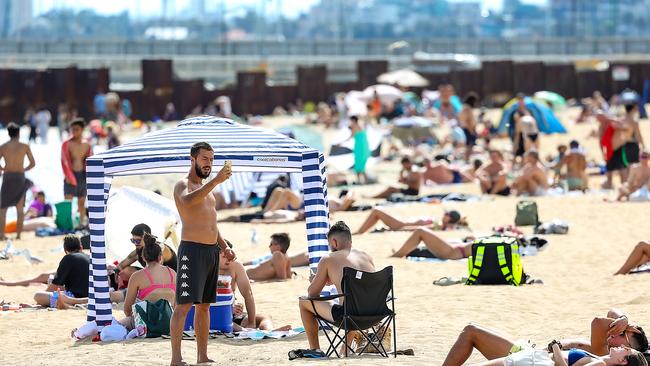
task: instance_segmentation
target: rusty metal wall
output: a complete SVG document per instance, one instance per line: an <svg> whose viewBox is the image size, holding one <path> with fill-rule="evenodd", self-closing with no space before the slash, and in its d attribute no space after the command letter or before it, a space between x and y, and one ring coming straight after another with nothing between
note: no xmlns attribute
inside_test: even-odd
<svg viewBox="0 0 650 366"><path fill-rule="evenodd" d="M235 97L233 103L233 109L235 114L242 116L250 114L254 115L265 114L269 113L270 111L266 101L267 93L266 76L266 72L237 72L237 84L235 90Z"/></svg>
<svg viewBox="0 0 650 366"><path fill-rule="evenodd" d="M545 64L545 80L543 90L555 92L567 98L577 97L577 76L575 68L573 64Z"/></svg>
<svg viewBox="0 0 650 366"><path fill-rule="evenodd" d="M317 66L299 67L296 69L297 83L297 96L304 102L310 101L316 103L325 100L327 97L327 69L325 65L315 65Z"/></svg>
<svg viewBox="0 0 650 366"><path fill-rule="evenodd" d="M541 62L519 62L513 64L513 88L514 94L519 93L523 93L529 95L533 94L538 91L544 90L545 84L545 65Z"/></svg>
<svg viewBox="0 0 650 366"><path fill-rule="evenodd" d="M369 86L377 84L377 77L382 74L388 71L388 61L384 60L362 60L357 62L357 80L359 84L359 88L363 89Z"/></svg>

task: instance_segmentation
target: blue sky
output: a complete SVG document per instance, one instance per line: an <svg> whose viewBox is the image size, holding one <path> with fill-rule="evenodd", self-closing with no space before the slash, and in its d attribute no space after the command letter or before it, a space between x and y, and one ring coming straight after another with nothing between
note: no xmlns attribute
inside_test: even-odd
<svg viewBox="0 0 650 366"><path fill-rule="evenodd" d="M99 13L106 14L113 14L128 10L132 15L136 15L138 12L144 16L153 16L160 15L161 5L162 1L158 0L116 0L108 1L86 0L34 0L34 11L36 15L48 11L56 6L61 7L72 7L76 9L91 8ZM319 0L266 0L267 3L266 8L267 14L276 14L281 4L282 11L286 16L294 17L307 10ZM234 12L245 7L251 7L259 9L260 0L224 0L225 5L229 12ZM503 0L482 0L484 8L493 9L500 9ZM190 0L168 0L170 4L174 3L177 12L182 11L190 2ZM207 10L216 9L221 0L206 0ZM528 3L543 4L547 0L522 0ZM462 0L451 0L461 2Z"/></svg>

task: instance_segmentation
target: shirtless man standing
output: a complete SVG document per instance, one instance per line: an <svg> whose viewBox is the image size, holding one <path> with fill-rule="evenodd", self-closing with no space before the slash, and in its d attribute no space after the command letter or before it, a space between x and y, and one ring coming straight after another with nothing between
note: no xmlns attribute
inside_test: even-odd
<svg viewBox="0 0 650 366"><path fill-rule="evenodd" d="M501 152L497 150L491 150L489 153L490 163L479 168L476 175L480 183L482 193L489 194L493 194L507 196L510 194L510 189L507 184L507 180L508 170Z"/></svg>
<svg viewBox="0 0 650 366"><path fill-rule="evenodd" d="M343 269L347 267L366 272L375 272L375 267L371 257L365 252L352 248L352 239L350 229L342 220L331 227L328 233L328 242L332 252L322 257L317 267L317 271L308 288L308 297L318 297L326 284L330 283L336 286L338 293L343 293L341 282L343 275ZM336 323L342 321L343 311L343 306L332 301L317 301L313 302L302 296L299 301L300 314L307 336L310 350L320 350L320 346L318 334L319 327L315 315L315 311L323 318Z"/></svg>
<svg viewBox="0 0 650 366"><path fill-rule="evenodd" d="M643 187L648 185L650 181L650 168L649 164L650 154L646 152L642 152L640 156L640 162L633 165L630 169L627 181L623 183L619 190L617 200L620 201L629 200L630 195Z"/></svg>
<svg viewBox="0 0 650 366"><path fill-rule="evenodd" d="M228 161L214 178L203 184L203 180L209 177L212 169L214 154L212 147L207 142L200 142L193 145L190 152L191 167L188 175L175 184L174 191L174 198L182 223L181 243L178 248L178 270L176 284L176 304L170 326L172 353L171 365L184 365L181 354L181 342L186 316L193 304L196 304L194 322L197 347L197 363L213 362L207 356L207 346L209 327L209 304L215 302L219 267L219 250L223 250L226 259L235 260L235 254L227 245L217 227L216 201L213 191L219 184L227 180L231 175L231 165Z"/></svg>
<svg viewBox="0 0 650 366"><path fill-rule="evenodd" d="M636 105L625 105L626 116L620 121L609 119L608 122L615 129L612 138L612 148L613 152L606 165L608 172L619 171L621 182L626 182L629 172L629 166L639 161L639 144L644 148L644 141L639 131L638 122L634 119L634 115L637 109ZM601 119L607 117L599 116Z"/></svg>
<svg viewBox="0 0 650 366"><path fill-rule="evenodd" d="M408 187L402 188L390 186L382 192L369 198L388 198L391 194L400 193L407 195L417 196L419 194L419 190L422 184L422 173L415 170L411 158L404 156L401 161L402 168L400 172L398 181Z"/></svg>
<svg viewBox="0 0 650 366"><path fill-rule="evenodd" d="M29 145L19 142L19 135L20 129L18 125L12 122L7 125L7 129L10 140L4 144L0 146L0 159L4 158L5 165L0 167L0 174L4 175L1 189L0 190L0 240L6 240L4 231L5 227L7 209L15 205L17 212L16 240L20 238L24 220L24 211L25 195L27 191L31 186L32 182L25 178L25 172L31 169L35 166L35 161ZM25 168L24 161L26 155L29 161L29 165Z"/></svg>
<svg viewBox="0 0 650 366"><path fill-rule="evenodd" d="M543 196L548 188L548 181L545 169L544 168L539 161L538 155L536 151L530 151L525 154L525 164L522 169L522 173L513 183L512 187L516 194L520 195L523 193L532 196Z"/></svg>
<svg viewBox="0 0 650 366"><path fill-rule="evenodd" d="M86 199L86 160L92 153L91 145L81 139L84 130L85 124L83 119L76 119L70 123L70 131L71 137L62 144L61 155L61 161L63 172L65 177L64 184L64 195L65 199L71 201L75 196L77 199L78 210L82 226L87 224L85 203Z"/></svg>
<svg viewBox="0 0 650 366"><path fill-rule="evenodd" d="M260 281L275 279L291 279L291 262L287 254L290 244L290 236L286 233L276 233L271 235L271 240L269 247L272 257L256 266L245 270L248 276L251 280Z"/></svg>
<svg viewBox="0 0 650 366"><path fill-rule="evenodd" d="M585 155L581 149L578 141L574 140L569 143L569 153L563 157L560 163L559 170L566 164L567 170L567 174L566 178L569 191L580 190L585 191L588 187L588 176L586 171L587 163Z"/></svg>

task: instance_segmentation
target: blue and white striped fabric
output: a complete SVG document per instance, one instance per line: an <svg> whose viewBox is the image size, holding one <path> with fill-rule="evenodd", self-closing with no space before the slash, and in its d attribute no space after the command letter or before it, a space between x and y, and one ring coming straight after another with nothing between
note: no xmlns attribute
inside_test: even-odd
<svg viewBox="0 0 650 366"><path fill-rule="evenodd" d="M219 170L227 159L232 161L233 172L294 173L301 173L305 196L305 212L310 266L314 271L319 260L328 250L326 234L329 227L329 217L324 162L322 153L272 130L239 124L230 120L207 116L182 120L177 127L147 134L133 141L88 158L86 163L87 167L88 207L91 238L91 270L89 284L88 321L95 321L100 328L111 323L112 317L106 262L104 227L106 211L106 204L112 176L150 174L187 173L190 167L190 146L199 141L206 141L214 148L214 167ZM240 182L231 182L234 189Z"/></svg>

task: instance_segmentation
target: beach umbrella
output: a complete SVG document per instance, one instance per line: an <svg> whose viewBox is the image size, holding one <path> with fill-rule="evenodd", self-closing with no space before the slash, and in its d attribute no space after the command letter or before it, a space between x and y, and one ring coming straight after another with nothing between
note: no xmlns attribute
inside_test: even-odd
<svg viewBox="0 0 650 366"><path fill-rule="evenodd" d="M535 119L537 123L539 131L546 134L559 133L567 133L566 129L550 108L543 103L537 102L527 96L524 100L525 105ZM501 120L498 129L501 133L507 130L511 137L514 133L514 128L513 117L514 113L518 108L515 98L506 104L504 108Z"/></svg>
<svg viewBox="0 0 650 366"><path fill-rule="evenodd" d="M554 92L548 91L539 91L534 94L533 98L538 101L541 101L551 105L553 109L557 109L566 107L567 103L566 99L559 94Z"/></svg>
<svg viewBox="0 0 650 366"><path fill-rule="evenodd" d="M392 121L394 126L396 127L409 128L414 127L425 128L429 128L434 127L434 123L430 120L423 117L417 116L411 116L409 117L403 117L397 118Z"/></svg>
<svg viewBox="0 0 650 366"><path fill-rule="evenodd" d="M344 101L347 109L348 116L358 116L360 117L368 115L367 101L363 92L359 91L351 91L346 94Z"/></svg>
<svg viewBox="0 0 650 366"><path fill-rule="evenodd" d="M424 87L429 85L429 81L425 78L419 74L412 70L408 69L401 69L395 71L384 73L377 77L377 81L381 83L400 86L405 87Z"/></svg>
<svg viewBox="0 0 650 366"><path fill-rule="evenodd" d="M365 101L371 101L376 93L382 103L391 103L403 97L403 92L394 86L382 84L372 85L363 90L363 97Z"/></svg>

